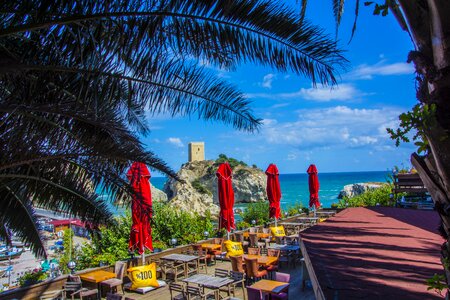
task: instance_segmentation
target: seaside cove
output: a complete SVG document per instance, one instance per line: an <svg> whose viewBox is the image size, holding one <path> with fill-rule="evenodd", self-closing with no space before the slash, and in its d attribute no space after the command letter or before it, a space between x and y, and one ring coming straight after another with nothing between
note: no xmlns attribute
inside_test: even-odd
<svg viewBox="0 0 450 300"><path fill-rule="evenodd" d="M390 171L349 172L324 173L320 173L320 165L319 168L319 176L320 186L319 195L321 203L323 207L331 207L331 204L338 202L338 196L345 186L358 183L375 183L379 182L386 183ZM280 183L282 195L281 202L282 209L298 203L300 203L307 208L309 200L308 179L308 175L306 173L292 174L280 174ZM151 177L151 184L162 191L168 178L162 177ZM235 208L245 207L245 205L236 201ZM265 196L265 183L264 181L263 190Z"/></svg>

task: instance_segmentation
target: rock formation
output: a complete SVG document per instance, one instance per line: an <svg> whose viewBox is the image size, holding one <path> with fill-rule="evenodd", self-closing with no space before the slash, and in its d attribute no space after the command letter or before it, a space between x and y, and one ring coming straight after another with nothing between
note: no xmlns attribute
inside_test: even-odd
<svg viewBox="0 0 450 300"><path fill-rule="evenodd" d="M350 198L361 194L369 190L371 190L376 189L382 187L383 183L375 182L371 182L373 183L358 183L346 185L344 186L343 190L341 190L338 196L338 199L342 199L346 197Z"/></svg>
<svg viewBox="0 0 450 300"><path fill-rule="evenodd" d="M167 202L168 200L167 194L163 191L157 188L151 184L151 188L152 200L154 202Z"/></svg>
<svg viewBox="0 0 450 300"><path fill-rule="evenodd" d="M179 182L173 179L169 179L166 183L164 189L169 198L169 203L177 207L191 211L195 211L202 215L209 211L212 216L217 216L219 212L216 172L219 165L209 159L208 161L195 161L184 164L177 174L184 182ZM244 202L254 202L266 198L266 193L265 189L266 183L266 177L263 171L257 168L239 165L233 169L233 186L235 197L235 203Z"/></svg>

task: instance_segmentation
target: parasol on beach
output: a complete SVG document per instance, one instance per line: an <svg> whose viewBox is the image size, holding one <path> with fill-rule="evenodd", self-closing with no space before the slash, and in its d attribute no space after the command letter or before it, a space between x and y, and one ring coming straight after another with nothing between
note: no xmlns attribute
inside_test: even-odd
<svg viewBox="0 0 450 300"><path fill-rule="evenodd" d="M270 164L265 172L267 176L267 184L266 189L269 202L269 218L275 218L275 226L277 226L277 220L281 215L280 210L280 206L281 192L279 180L279 172L277 166L274 164Z"/></svg>
<svg viewBox="0 0 450 300"><path fill-rule="evenodd" d="M226 162L220 165L216 173L218 180L218 195L220 208L219 225L219 229L225 228L229 235L230 230L235 228L234 219L234 213L233 209L234 203L234 194L232 186L232 171L230 165Z"/></svg>
<svg viewBox="0 0 450 300"><path fill-rule="evenodd" d="M127 177L130 181L131 186L134 191L132 202L132 225L130 234L129 247L129 251L138 251L142 256L144 263L144 254L145 248L153 251L151 232L150 222L152 215L152 200L149 180L151 176L149 171L145 164L138 162L134 162L127 173Z"/></svg>
<svg viewBox="0 0 450 300"><path fill-rule="evenodd" d="M316 209L320 207L319 196L318 194L319 190L319 185L318 172L316 167L313 163L308 167L307 172L309 176L309 188L310 196L309 207L313 207L314 205L315 209Z"/></svg>

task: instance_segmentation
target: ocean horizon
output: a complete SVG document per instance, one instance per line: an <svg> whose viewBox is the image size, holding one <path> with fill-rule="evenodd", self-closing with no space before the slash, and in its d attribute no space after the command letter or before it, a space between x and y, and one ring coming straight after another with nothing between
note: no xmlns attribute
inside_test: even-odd
<svg viewBox="0 0 450 300"><path fill-rule="evenodd" d="M338 198L339 192L343 189L345 185L358 183L371 182L386 182L391 171L367 171L363 172L340 172L318 173L320 186L319 191L319 199L323 207L331 207L331 204L338 202ZM308 207L309 203L308 174L304 173L291 173L287 174L280 174L280 184L282 196L280 203L282 208L286 208L290 206L300 203L305 207ZM162 190L167 179L166 177L151 177L151 183L156 187ZM236 203L235 208L245 207L246 204Z"/></svg>

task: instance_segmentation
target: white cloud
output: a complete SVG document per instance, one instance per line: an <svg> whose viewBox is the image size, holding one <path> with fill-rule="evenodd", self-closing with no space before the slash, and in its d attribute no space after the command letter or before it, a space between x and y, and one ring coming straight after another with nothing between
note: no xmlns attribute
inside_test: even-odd
<svg viewBox="0 0 450 300"><path fill-rule="evenodd" d="M247 94L247 97L252 98L264 98L280 100L293 99L304 99L319 102L326 102L335 100L340 101L351 101L355 99L368 94L361 91L357 89L353 84L343 83L338 86L334 87L301 88L299 91L288 93L280 93L276 94L272 93L259 93Z"/></svg>
<svg viewBox="0 0 450 300"><path fill-rule="evenodd" d="M412 74L414 73L414 69L412 65L403 62L399 62L390 64L386 64L383 60L378 63L374 65L369 65L365 64L357 66L354 70L343 76L345 79L360 80L364 80L371 79L375 76L382 76L397 75Z"/></svg>
<svg viewBox="0 0 450 300"><path fill-rule="evenodd" d="M167 139L167 143L168 142L175 146L179 148L183 148L184 146L184 145L181 140L180 138L175 137L171 137Z"/></svg>
<svg viewBox="0 0 450 300"><path fill-rule="evenodd" d="M348 147L352 148L361 147L380 147L385 145L391 143L384 127L387 124L395 125L401 110L388 107L376 109L358 109L345 106L336 106L323 109L318 109L302 110L298 111L298 119L293 122L280 122L274 119L268 119L263 121L263 126L262 131L263 137L271 143L303 148L325 147Z"/></svg>
<svg viewBox="0 0 450 300"><path fill-rule="evenodd" d="M269 73L270 74L266 74L263 78L263 80L259 85L265 88L270 89L272 88L272 83L276 76L275 74Z"/></svg>

